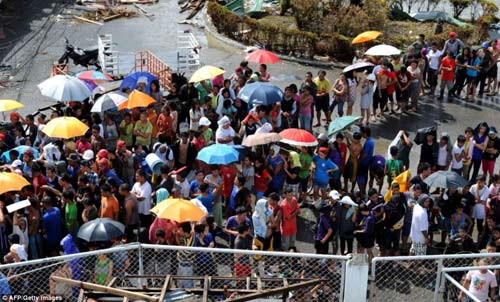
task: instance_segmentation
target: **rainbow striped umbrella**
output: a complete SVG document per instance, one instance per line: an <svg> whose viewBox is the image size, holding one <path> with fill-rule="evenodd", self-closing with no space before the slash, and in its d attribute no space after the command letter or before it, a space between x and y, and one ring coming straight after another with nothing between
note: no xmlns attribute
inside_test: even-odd
<svg viewBox="0 0 500 302"><path fill-rule="evenodd" d="M90 70L82 72L76 74L75 77L76 77L81 80L89 80L95 82L95 83L112 81L114 79L108 75L104 73L94 70Z"/></svg>

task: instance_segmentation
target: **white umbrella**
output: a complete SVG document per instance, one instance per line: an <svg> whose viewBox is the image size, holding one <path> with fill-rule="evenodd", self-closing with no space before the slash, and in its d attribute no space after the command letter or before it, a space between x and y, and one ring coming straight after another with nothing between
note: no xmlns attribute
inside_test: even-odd
<svg viewBox="0 0 500 302"><path fill-rule="evenodd" d="M365 55L378 56L387 56L400 55L401 51L395 47L390 45L382 44L372 47L365 52Z"/></svg>
<svg viewBox="0 0 500 302"><path fill-rule="evenodd" d="M91 92L87 87L82 81L76 78L66 75L57 75L50 78L39 84L38 87L43 95L62 102L73 101L82 101L91 96Z"/></svg>
<svg viewBox="0 0 500 302"><path fill-rule="evenodd" d="M91 112L103 112L116 108L121 104L128 100L128 95L124 93L120 92L111 92L106 94L105 94L98 98L94 104L91 110Z"/></svg>

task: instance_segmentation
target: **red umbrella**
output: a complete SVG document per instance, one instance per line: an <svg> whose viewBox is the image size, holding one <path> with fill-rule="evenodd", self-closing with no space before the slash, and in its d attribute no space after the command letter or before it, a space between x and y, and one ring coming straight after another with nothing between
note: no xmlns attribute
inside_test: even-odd
<svg viewBox="0 0 500 302"><path fill-rule="evenodd" d="M290 128L280 132L279 134L281 138L281 142L284 143L297 146L304 146L308 147L312 146L316 146L318 143L315 137L309 132L305 130L301 129L294 128Z"/></svg>
<svg viewBox="0 0 500 302"><path fill-rule="evenodd" d="M246 56L246 61L251 62L262 64L274 64L280 62L280 59L272 52L265 50L260 49L262 50L257 50L253 52Z"/></svg>

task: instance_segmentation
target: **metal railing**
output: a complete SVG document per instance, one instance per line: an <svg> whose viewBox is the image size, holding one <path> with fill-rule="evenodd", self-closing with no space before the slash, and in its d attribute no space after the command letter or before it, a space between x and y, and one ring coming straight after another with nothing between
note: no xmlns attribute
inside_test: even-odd
<svg viewBox="0 0 500 302"><path fill-rule="evenodd" d="M214 300L235 295L260 294L275 290L268 297L290 301L343 301L346 263L349 257L345 256L320 255L297 253L269 252L208 248L191 248L176 246L140 244L136 243L101 250L10 264L0 266L0 294L30 295L39 296L51 295L61 297L66 301L76 301L81 293L79 288L60 282L53 282L51 277L59 277L108 286L129 289L142 289L147 288L160 291L165 276L173 276L169 290L185 288L187 294L204 295L204 276L215 276L211 279L209 292ZM314 280L322 282L313 286Z"/></svg>

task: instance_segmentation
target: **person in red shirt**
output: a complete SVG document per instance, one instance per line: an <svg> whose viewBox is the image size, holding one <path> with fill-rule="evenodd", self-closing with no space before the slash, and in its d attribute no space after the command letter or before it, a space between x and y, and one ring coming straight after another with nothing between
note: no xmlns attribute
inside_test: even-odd
<svg viewBox="0 0 500 302"><path fill-rule="evenodd" d="M269 183L271 182L272 178L271 176L264 165L264 160L260 157L255 160L254 186L257 200L263 197L265 192L267 191Z"/></svg>
<svg viewBox="0 0 500 302"><path fill-rule="evenodd" d="M406 108L410 95L410 85L412 80L412 76L410 72L408 72L406 67L405 66L401 66L400 70L396 73L397 78L396 95L396 99L398 103L398 106L403 112Z"/></svg>
<svg viewBox="0 0 500 302"><path fill-rule="evenodd" d="M287 251L291 247L295 247L295 243L297 231L297 215L301 213L296 199L293 195L293 191L289 188L285 193L285 197L281 204L282 215L281 224L281 242L283 251Z"/></svg>
<svg viewBox="0 0 500 302"><path fill-rule="evenodd" d="M237 174L236 166L232 163L229 164L221 166L222 185L222 195L225 201L225 205L226 213L225 217L229 217L233 215L231 208L229 204L230 197L234 186L234 181Z"/></svg>
<svg viewBox="0 0 500 302"><path fill-rule="evenodd" d="M388 68L387 73L389 78L389 82L387 87L388 101L387 107L389 107L390 111L391 114L395 114L394 106L395 104L394 100L394 96L393 96L396 89L396 85L397 81L396 74L395 72L389 69ZM396 108L397 111L400 108Z"/></svg>
<svg viewBox="0 0 500 302"><path fill-rule="evenodd" d="M446 56L441 62L440 70L442 71L441 76L440 95L438 99L439 100L443 100L443 98L445 87L447 88L448 92L452 89L455 73L456 63L455 59L450 51L446 52Z"/></svg>

